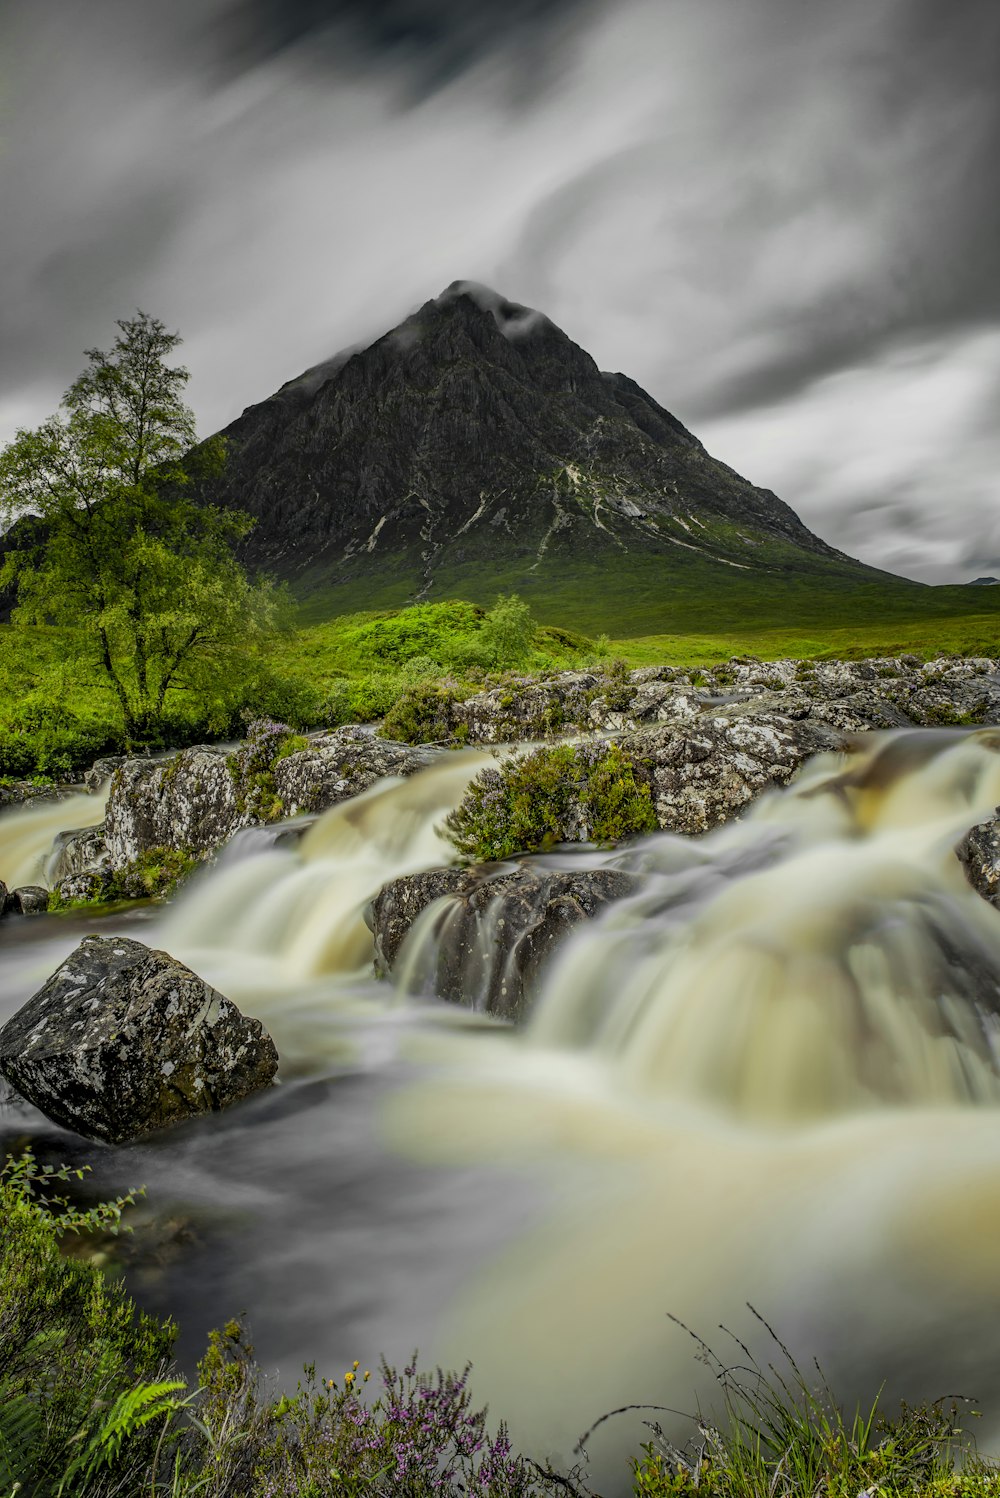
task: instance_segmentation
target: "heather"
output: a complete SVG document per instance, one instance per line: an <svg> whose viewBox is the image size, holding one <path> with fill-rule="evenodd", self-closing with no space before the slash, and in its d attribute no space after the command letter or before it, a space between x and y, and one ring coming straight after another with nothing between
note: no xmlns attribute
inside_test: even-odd
<svg viewBox="0 0 1000 1498"><path fill-rule="evenodd" d="M641 758L614 744L600 743L574 745L562 744L511 757L500 766L486 768L475 778L461 804L445 818L444 831L461 855L477 862L496 860L570 841L609 843L656 830L657 824L647 769Z"/></svg>

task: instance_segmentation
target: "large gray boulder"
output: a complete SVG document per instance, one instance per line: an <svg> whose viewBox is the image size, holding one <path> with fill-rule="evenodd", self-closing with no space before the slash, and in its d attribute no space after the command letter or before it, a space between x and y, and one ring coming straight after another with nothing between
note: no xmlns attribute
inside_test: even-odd
<svg viewBox="0 0 1000 1498"><path fill-rule="evenodd" d="M207 858L241 829L308 812L317 813L370 787L385 775L410 775L430 762L430 751L379 739L363 729L351 726L312 738L306 748L273 761L263 778L245 746L229 753L210 746L195 746L160 762L134 758L118 765L111 778L103 836L111 868L118 870L153 848L169 848Z"/></svg>
<svg viewBox="0 0 1000 1498"><path fill-rule="evenodd" d="M111 867L119 869L153 848L161 847L207 854L229 838L238 829L255 821L253 810L239 804L236 784L227 762L226 752L207 746L195 746L161 762L133 758L118 766L111 777L104 828L104 838Z"/></svg>
<svg viewBox="0 0 1000 1498"><path fill-rule="evenodd" d="M407 938L419 916L437 901L422 940L410 954L409 991L450 1001L511 1021L522 1021L531 1010L545 966L573 928L639 888L636 876L617 869L563 871L525 865L435 870L400 878L383 887L372 903L369 917L375 938L377 972L386 976L397 966Z"/></svg>
<svg viewBox="0 0 1000 1498"><path fill-rule="evenodd" d="M274 779L285 817L318 812L362 792L386 776L406 777L427 766L435 756L433 751L379 738L364 728L350 725L313 738L308 747L277 761L274 770Z"/></svg>
<svg viewBox="0 0 1000 1498"><path fill-rule="evenodd" d="M621 738L620 746L646 765L650 777L653 802L660 827L676 833L699 834L732 820L764 792L788 783L806 759L817 753L845 748L845 735L825 723L762 713L732 712L725 716L706 715L687 726L663 725Z"/></svg>
<svg viewBox="0 0 1000 1498"><path fill-rule="evenodd" d="M271 1083L279 1064L276 1049L260 1022L249 1018L176 959L131 939L89 936L0 1031L0 1073L24 1097L55 1122L89 1138L120 1144L181 1120L219 1110Z"/></svg>

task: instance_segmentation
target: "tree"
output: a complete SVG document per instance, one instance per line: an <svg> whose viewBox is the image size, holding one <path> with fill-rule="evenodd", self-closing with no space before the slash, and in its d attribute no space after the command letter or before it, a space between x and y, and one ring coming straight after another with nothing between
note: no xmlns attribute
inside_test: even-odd
<svg viewBox="0 0 1000 1498"><path fill-rule="evenodd" d="M223 462L223 445L216 439L195 448L194 418L181 397L189 371L166 363L181 339L142 311L118 323L119 333L110 352L87 350L88 366L64 395L60 412L33 431L21 430L0 456L0 514L6 522L26 513L41 517L32 542L10 550L0 572L0 589L16 587L15 625L58 625L73 631L98 680L114 694L128 741L139 742L156 733L176 693L197 693L205 716L218 718L245 670L234 670L275 627L282 600L269 582L251 583L231 550L253 523L249 516L196 502L189 491L193 479L209 477Z"/></svg>

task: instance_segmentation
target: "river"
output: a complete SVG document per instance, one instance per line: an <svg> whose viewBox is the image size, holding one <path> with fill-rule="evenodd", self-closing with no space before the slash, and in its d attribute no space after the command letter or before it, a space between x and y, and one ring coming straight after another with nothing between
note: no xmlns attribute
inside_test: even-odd
<svg viewBox="0 0 1000 1498"><path fill-rule="evenodd" d="M388 781L324 814L293 851L246 844L193 881L173 906L118 915L8 919L0 928L0 1020L16 1010L87 931L125 931L180 958L269 1026L282 1058L281 1085L241 1107L117 1151L80 1142L20 1106L0 1118L7 1139L29 1134L52 1152L92 1163L102 1191L145 1183L149 1211L173 1225L127 1271L142 1304L180 1321L180 1358L190 1367L212 1326L246 1311L262 1366L291 1384L305 1361L332 1375L379 1356L474 1364L473 1389L524 1445L567 1462L578 1435L608 1409L638 1401L689 1411L712 1398L712 1378L675 1316L727 1357L741 1337L765 1363L777 1353L752 1306L808 1368L814 1357L844 1400L970 1394L983 1410L981 1445L1000 1452L1000 1271L995 1246L1000 1225L1000 914L968 887L952 849L964 831L1000 804L1000 735L938 731L873 736L857 755L812 761L790 789L764 797L741 822L697 841L659 834L617 852L560 850L548 861L615 864L639 875L639 891L574 936L548 971L534 1016L521 1034L418 993L422 946L440 939L441 921L426 916L413 936L402 989L374 980L365 906L386 879L448 859L436 829L485 757L463 750L404 782ZM0 816L0 878L44 873L44 854L59 827L100 819L98 799ZM645 1434L636 1415L606 1423L592 1451L602 1492L628 1491L623 1457Z"/></svg>

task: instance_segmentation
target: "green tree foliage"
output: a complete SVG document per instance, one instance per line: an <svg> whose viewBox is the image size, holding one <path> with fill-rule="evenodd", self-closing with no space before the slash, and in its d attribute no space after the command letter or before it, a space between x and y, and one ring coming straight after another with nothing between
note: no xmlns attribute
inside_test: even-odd
<svg viewBox="0 0 1000 1498"><path fill-rule="evenodd" d="M73 631L82 665L113 694L128 741L143 741L156 731L176 697L195 693L220 722L252 666L256 649L279 622L281 599L269 582L251 583L231 551L253 522L247 516L194 502L190 481L217 470L223 459L221 443L210 441L193 452L194 417L181 398L189 372L167 362L181 339L143 312L118 323L119 333L110 351L87 350L88 366L65 394L61 410L33 431L21 430L0 456L0 515L8 522L26 513L41 517L29 544L11 550L0 573L0 587L18 590L14 624L58 626Z"/></svg>

